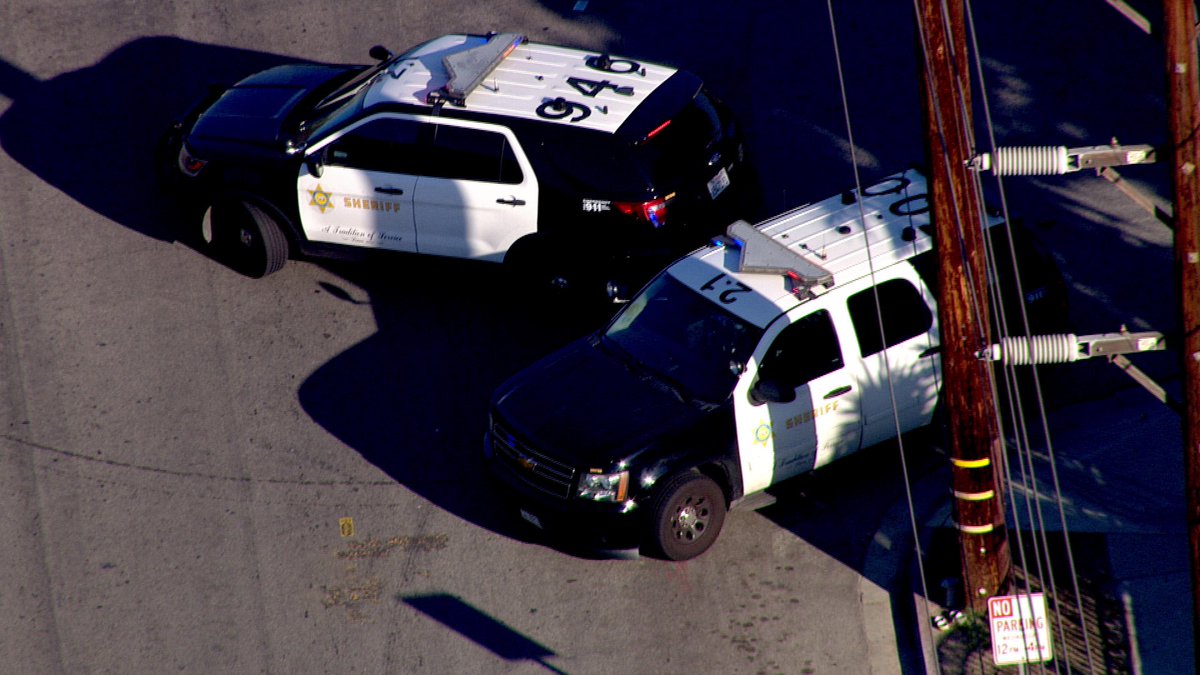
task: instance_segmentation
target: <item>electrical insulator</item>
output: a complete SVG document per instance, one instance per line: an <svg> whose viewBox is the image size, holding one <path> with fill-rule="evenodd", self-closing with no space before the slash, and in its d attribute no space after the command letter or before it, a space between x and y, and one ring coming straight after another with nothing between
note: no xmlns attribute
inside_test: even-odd
<svg viewBox="0 0 1200 675"><path fill-rule="evenodd" d="M993 170L996 175L1007 176L1063 175L1071 170L1068 164L1067 150L1065 146L1043 146L1039 147L1006 147L997 149L992 159Z"/></svg>
<svg viewBox="0 0 1200 675"><path fill-rule="evenodd" d="M1074 362L1080 358L1080 346L1075 334L1056 334L1025 337L1002 337L999 343L992 346L988 360L1001 361L1006 365L1039 365Z"/></svg>
<svg viewBox="0 0 1200 675"><path fill-rule="evenodd" d="M980 351L977 356L982 359L1014 366L1068 363L1099 356L1111 356L1120 354L1162 350L1166 348L1162 334L1155 332L1131 333L1124 331L1116 333L1077 336L1073 334L1060 334L1004 337L997 343Z"/></svg>
<svg viewBox="0 0 1200 675"><path fill-rule="evenodd" d="M1064 146L1037 146L997 148L994 153L983 153L969 160L968 166L980 171L992 171L999 176L1020 176L1061 175L1087 168L1094 169L1111 166L1152 163L1155 158L1154 148L1148 145L1121 146L1114 141L1113 145L1073 148L1069 149Z"/></svg>

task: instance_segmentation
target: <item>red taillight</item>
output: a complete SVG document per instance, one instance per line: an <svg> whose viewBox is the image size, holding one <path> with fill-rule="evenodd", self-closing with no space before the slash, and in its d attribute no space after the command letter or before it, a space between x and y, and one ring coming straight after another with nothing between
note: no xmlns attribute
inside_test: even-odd
<svg viewBox="0 0 1200 675"><path fill-rule="evenodd" d="M638 220L651 223L656 229L666 224L668 202L673 195L667 197L643 202L613 202L614 206L622 213Z"/></svg>
<svg viewBox="0 0 1200 675"><path fill-rule="evenodd" d="M178 165L181 171L186 175L190 177L196 177L203 169L208 162L192 156L185 146L181 144L178 160Z"/></svg>
<svg viewBox="0 0 1200 675"><path fill-rule="evenodd" d="M671 120L667 120L653 130L648 133L645 138L643 142L649 141L664 130L671 124Z"/></svg>

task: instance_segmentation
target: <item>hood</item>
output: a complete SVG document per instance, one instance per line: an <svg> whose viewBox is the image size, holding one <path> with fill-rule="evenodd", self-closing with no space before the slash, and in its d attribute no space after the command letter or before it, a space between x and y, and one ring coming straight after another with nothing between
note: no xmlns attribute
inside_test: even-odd
<svg viewBox="0 0 1200 675"><path fill-rule="evenodd" d="M708 412L700 404L683 400L666 384L648 372L626 363L623 356L610 352L594 336L571 344L517 375L498 390L494 407L499 419L538 449L563 461L582 466L603 467L625 458L660 439L695 426Z"/></svg>
<svg viewBox="0 0 1200 675"><path fill-rule="evenodd" d="M206 143L239 143L266 146L281 146L288 134L285 127L300 103L324 85L350 69L344 66L297 64L271 68L244 79L223 92L210 107L201 114L193 127L188 139L189 145L199 149Z"/></svg>

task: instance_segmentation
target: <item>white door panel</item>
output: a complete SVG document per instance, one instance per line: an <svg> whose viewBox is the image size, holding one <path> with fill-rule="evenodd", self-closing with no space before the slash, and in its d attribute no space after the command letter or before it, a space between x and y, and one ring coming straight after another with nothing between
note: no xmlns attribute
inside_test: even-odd
<svg viewBox="0 0 1200 675"><path fill-rule="evenodd" d="M325 167L319 179L302 166L298 183L298 203L304 235L311 241L334 243L361 247L380 248L411 252L418 250L414 225L413 200L416 178L412 176L369 171L332 165Z"/></svg>
<svg viewBox="0 0 1200 675"><path fill-rule="evenodd" d="M536 231L537 195L536 183L529 182L515 185L487 182L424 177L417 182L414 206L414 216L419 232L419 252L458 257L500 261L509 247L519 238Z"/></svg>
<svg viewBox="0 0 1200 675"><path fill-rule="evenodd" d="M936 350L940 343L936 319L936 301L910 265L897 265L876 273L874 292L867 278L846 289L847 308L854 307L853 297L861 293L864 299L878 293L883 307L883 320L891 347L885 347L877 338L871 354L862 357L860 332L873 331L878 337L880 317L873 302L838 315L843 318L838 332L859 337L846 340L847 350L856 353L847 360L862 388L861 401L864 424L863 447L876 444L929 423L936 405L940 383L940 359ZM852 314L859 311L858 321L863 325L856 331Z"/></svg>

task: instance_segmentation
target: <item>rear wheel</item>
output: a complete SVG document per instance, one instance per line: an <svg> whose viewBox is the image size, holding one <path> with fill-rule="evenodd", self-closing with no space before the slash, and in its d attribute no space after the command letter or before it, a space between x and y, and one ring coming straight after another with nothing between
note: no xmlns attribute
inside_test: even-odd
<svg viewBox="0 0 1200 675"><path fill-rule="evenodd" d="M287 260L288 248L287 240L275 217L262 207L242 199L223 199L215 202L206 209L201 222L201 235L203 243L213 257L223 262L233 269L252 278L261 278L279 270Z"/></svg>
<svg viewBox="0 0 1200 675"><path fill-rule="evenodd" d="M562 294L570 284L560 265L560 261L551 246L539 236L531 235L516 241L504 256L504 264L523 292L532 292L540 294Z"/></svg>
<svg viewBox="0 0 1200 675"><path fill-rule="evenodd" d="M654 553L670 560L687 560L704 553L715 541L721 530L726 513L725 496L720 487L711 479L696 472L688 472L671 477L661 488L653 503L648 544L653 547Z"/></svg>

